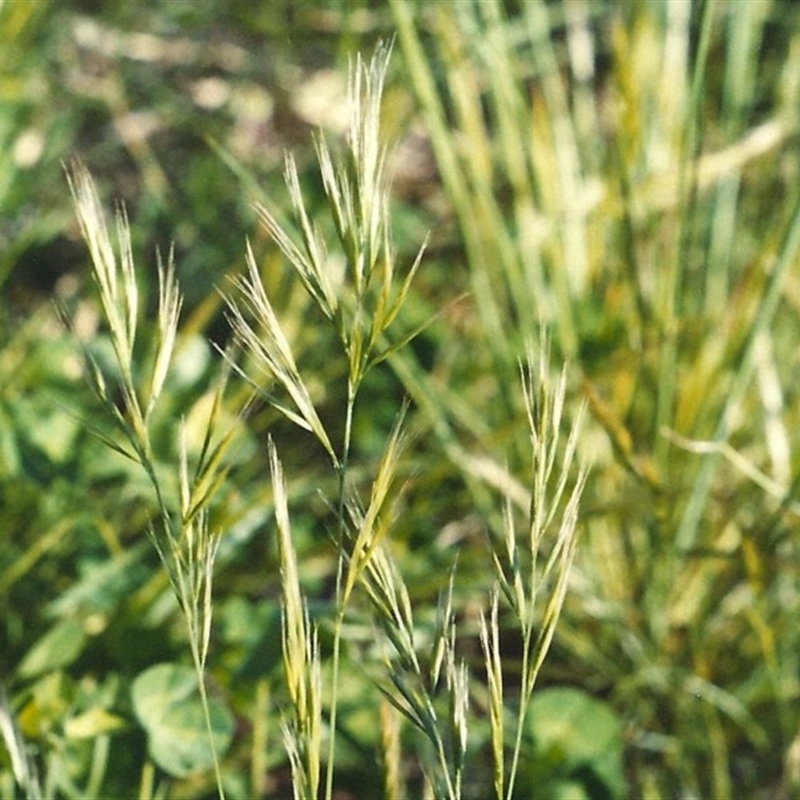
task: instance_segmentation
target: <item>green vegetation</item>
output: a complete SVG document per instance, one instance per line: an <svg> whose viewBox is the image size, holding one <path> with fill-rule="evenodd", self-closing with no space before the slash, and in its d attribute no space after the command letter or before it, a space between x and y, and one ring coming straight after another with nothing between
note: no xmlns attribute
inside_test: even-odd
<svg viewBox="0 0 800 800"><path fill-rule="evenodd" d="M800 792L800 612L796 357L800 337L799 16L793 3L776 0L682 2L557 2L219 3L90 4L0 1L0 537L0 797L674 797L792 796Z"/></svg>

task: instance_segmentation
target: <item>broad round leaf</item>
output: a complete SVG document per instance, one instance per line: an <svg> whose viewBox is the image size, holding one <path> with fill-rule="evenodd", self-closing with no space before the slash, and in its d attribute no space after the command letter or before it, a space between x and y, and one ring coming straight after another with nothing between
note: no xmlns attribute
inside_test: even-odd
<svg viewBox="0 0 800 800"><path fill-rule="evenodd" d="M135 714L147 732L150 755L158 766L175 777L184 777L210 768L214 763L195 673L191 668L181 665L159 664L139 675L132 687L132 698ZM218 699L210 698L209 707L214 744L219 756L230 744L234 726L233 715Z"/></svg>
<svg viewBox="0 0 800 800"><path fill-rule="evenodd" d="M615 796L620 796L625 786L621 757L622 749L621 723L607 704L578 689L565 687L557 687L534 692L529 714L530 730L534 738L537 751L558 757L568 773L580 766L588 766Z"/></svg>

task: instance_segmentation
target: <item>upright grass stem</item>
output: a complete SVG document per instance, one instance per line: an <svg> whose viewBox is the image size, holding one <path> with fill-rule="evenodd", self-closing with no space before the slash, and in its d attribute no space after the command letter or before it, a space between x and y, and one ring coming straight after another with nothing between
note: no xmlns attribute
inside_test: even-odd
<svg viewBox="0 0 800 800"><path fill-rule="evenodd" d="M385 150L379 137L380 107L390 50L388 45L380 43L368 65L358 58L350 73L349 87L350 117L346 155L336 160L321 135L315 142L323 185L345 267L343 275L329 255L329 247L306 209L294 160L287 155L285 175L300 241L284 229L269 208L257 207L261 220L317 306L336 329L347 365L347 395L342 443L337 450L320 419L262 283L252 251L248 248L248 278L237 280L238 299L228 299L231 323L238 342L255 360L255 364L278 381L288 395L292 405L270 396L271 403L291 420L310 431L325 448L337 477L336 526L337 561L329 740L324 795L329 800L333 794L341 639L347 603L354 584L354 570L364 570L361 547L372 543L348 537L349 470L354 416L362 381L370 368L390 355L402 342L383 348L385 334L398 315L420 262L421 252L401 282L396 280L397 270L390 235L389 200Z"/></svg>
<svg viewBox="0 0 800 800"><path fill-rule="evenodd" d="M81 229L92 259L93 271L116 360L117 376L107 376L88 351L84 350L87 372L95 393L116 430L127 444L123 446L102 432L100 436L111 448L143 467L155 494L160 520L149 528L150 537L166 572L183 615L198 683L219 798L225 797L205 681L205 668L211 636L213 567L220 538L208 528L207 507L224 478L223 455L233 436L232 430L217 440L215 433L224 385L224 372L207 422L202 449L194 474L190 477L185 432L182 426L178 472L179 498L176 512L157 469L151 443L151 420L168 376L176 341L182 302L171 256L166 265L158 261L159 295L154 356L148 366L149 379L143 390L135 380L134 348L139 316L138 292L128 222L123 208L118 211L116 221L119 261L115 253L99 198L89 172L78 163L67 173ZM123 396L121 406L114 400L115 389Z"/></svg>
<svg viewBox="0 0 800 800"><path fill-rule="evenodd" d="M347 472L349 463L353 415L358 388L348 376L348 382L342 455L338 471L337 526L337 540L338 554L337 558L336 587L337 608L334 624L330 724L330 732L326 770L325 796L328 800L332 797L335 756L335 735L337 719L339 670L341 647L341 638L346 606L346 599L343 595L343 583L347 534L346 521Z"/></svg>
<svg viewBox="0 0 800 800"><path fill-rule="evenodd" d="M504 539L502 547L491 546L499 587L513 610L521 629L522 658L519 705L507 785L504 790L503 682L497 618L497 588L491 602L491 622L481 621L481 638L490 692L490 713L495 791L498 798L512 799L519 770L527 712L537 677L550 646L566 593L569 576L576 550L578 507L587 476L587 468L582 466L572 487L568 490L571 467L576 458L577 436L584 411L583 406L561 452L560 437L566 387L564 372L555 383L549 374L549 342L543 332L537 357L530 348L526 364L520 369L527 416L532 456L529 502L525 533L517 533L510 496L506 498L504 518ZM537 609L542 602L543 608L536 635ZM545 563L540 565L540 556L547 552Z"/></svg>

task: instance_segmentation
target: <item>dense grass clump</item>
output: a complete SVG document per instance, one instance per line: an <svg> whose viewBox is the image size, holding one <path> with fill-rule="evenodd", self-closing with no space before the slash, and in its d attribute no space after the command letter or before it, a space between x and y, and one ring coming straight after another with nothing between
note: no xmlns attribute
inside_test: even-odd
<svg viewBox="0 0 800 800"><path fill-rule="evenodd" d="M125 2L94 12L63 4L0 3L0 76L10 101L0 112L0 243L0 529L5 544L0 557L0 794L4 797L556 797L791 796L800 790L796 460L798 319L800 22L790 2L418 2L392 0L384 6L308 2L235 5L156 3L145 21ZM33 98L52 97L52 116Z"/></svg>

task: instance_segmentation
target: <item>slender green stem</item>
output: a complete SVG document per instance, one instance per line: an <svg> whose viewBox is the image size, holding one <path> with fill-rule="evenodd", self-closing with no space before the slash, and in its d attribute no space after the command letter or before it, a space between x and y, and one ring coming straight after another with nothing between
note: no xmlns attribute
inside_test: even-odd
<svg viewBox="0 0 800 800"><path fill-rule="evenodd" d="M508 800L513 797L515 781L518 769L522 743L522 738L528 703L532 692L532 684L529 667L531 651L531 641L532 629L527 627L523 635L523 644L522 663L520 709L517 718L515 740L512 761L509 773L509 781L506 796Z"/></svg>
<svg viewBox="0 0 800 800"><path fill-rule="evenodd" d="M330 709L328 758L326 768L325 799L331 800L333 788L333 777L335 762L335 748L341 636L344 618L346 598L342 596L343 576L346 559L344 555L346 544L346 482L351 443L353 415L358 388L352 377L348 379L348 391L344 433L341 458L337 468L338 473L337 528L337 545L338 549L336 587L336 603L337 607L334 631L332 666L331 705Z"/></svg>
<svg viewBox="0 0 800 800"><path fill-rule="evenodd" d="M196 576L190 572L188 576L183 570L179 554L174 554L177 585L176 592L184 613L193 663L198 682L198 685L212 757L219 800L226 800L223 786L220 766L214 736L209 703L205 683L205 666L207 654L204 631L205 619L198 613ZM206 568L207 564L204 556L200 564L192 563L189 569ZM210 580L210 575L206 574L203 579ZM190 554L189 559L193 558L195 554Z"/></svg>
<svg viewBox="0 0 800 800"><path fill-rule="evenodd" d="M212 757L218 794L220 800L225 800L225 794L223 786L220 765L214 738L210 710L204 678L204 671L202 667L196 663L195 665L197 672L201 699Z"/></svg>
<svg viewBox="0 0 800 800"><path fill-rule="evenodd" d="M449 800L457 800L461 793L457 794L450 776L449 764L442 739L437 729L437 734L436 742L437 754L439 759L447 793Z"/></svg>
<svg viewBox="0 0 800 800"><path fill-rule="evenodd" d="M335 746L337 714L338 679L339 673L341 634L344 616L344 609L342 605L337 613L335 624L332 663L331 708L330 708L328 760L326 767L326 775L325 796L326 800L332 800L333 778L335 758Z"/></svg>

